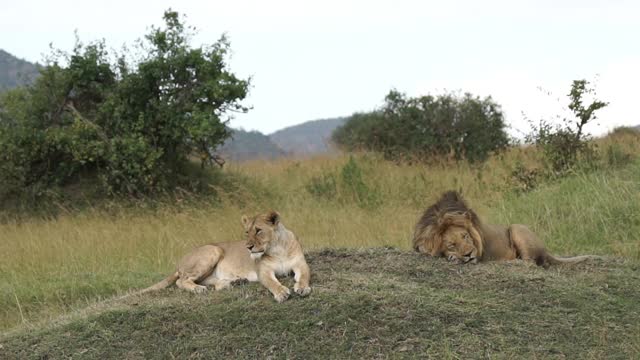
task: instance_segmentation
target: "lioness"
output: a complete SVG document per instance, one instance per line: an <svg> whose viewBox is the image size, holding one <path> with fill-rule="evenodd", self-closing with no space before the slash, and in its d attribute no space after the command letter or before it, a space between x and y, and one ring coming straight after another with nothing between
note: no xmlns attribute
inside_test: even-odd
<svg viewBox="0 0 640 360"><path fill-rule="evenodd" d="M306 296L312 291L309 285L310 270L306 262L302 248L295 234L283 226L278 212L272 211L252 218L242 215L242 221L248 241L227 242L201 246L188 253L178 264L176 271L165 279L141 292L145 292L166 288L174 283L180 288L199 293L206 291L208 284L219 290L230 286L232 282L237 280L260 281L273 295L277 302L284 302L289 296L291 291L277 280L276 275L285 275L293 271L295 280L294 291L301 296Z"/></svg>
<svg viewBox="0 0 640 360"><path fill-rule="evenodd" d="M433 256L442 256L455 263L474 263L487 260L512 260L516 259L533 260L539 265L547 268L550 264L571 263L577 263L593 258L601 258L597 256L588 255L565 258L556 257L548 253L543 244L529 228L524 225L514 224L507 227L499 225L484 224L458 193L454 191L448 191L442 195L440 199L426 210L416 225L413 240L413 247L415 251Z"/></svg>

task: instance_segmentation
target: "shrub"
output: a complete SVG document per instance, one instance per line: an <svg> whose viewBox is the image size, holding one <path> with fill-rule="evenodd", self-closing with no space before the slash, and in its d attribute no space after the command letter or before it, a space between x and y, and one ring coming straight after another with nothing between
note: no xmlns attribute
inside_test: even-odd
<svg viewBox="0 0 640 360"><path fill-rule="evenodd" d="M553 125L542 119L538 125L532 125L532 132L528 135L526 140L542 149L547 168L554 176L561 176L574 169L579 165L583 167L594 167L597 161L597 156L595 145L589 142L589 135L584 132L584 126L596 119L595 112L608 104L595 99L587 106L583 105L585 95L591 95L595 97L595 92L586 80L575 80L572 84L571 90L568 96L570 100L568 107L574 114L575 119L562 118L562 124Z"/></svg>
<svg viewBox="0 0 640 360"><path fill-rule="evenodd" d="M511 173L511 182L513 186L515 191L519 193L523 193L531 191L535 189L538 185L540 178L540 173L538 169L532 168L528 168L521 163L517 163Z"/></svg>
<svg viewBox="0 0 640 360"><path fill-rule="evenodd" d="M346 164L341 168L339 176L333 172L329 172L320 176L312 177L309 182L305 187L310 194L317 198L325 200L335 200L342 204L355 203L360 207L373 209L382 204L382 197L380 193L377 189L366 182L363 170L356 160L351 156Z"/></svg>
<svg viewBox="0 0 640 360"><path fill-rule="evenodd" d="M329 173L316 177L312 177L308 184L306 186L306 190L311 194L316 197L321 198L328 200L332 200L336 198L338 189L336 177L333 173Z"/></svg>
<svg viewBox="0 0 640 360"><path fill-rule="evenodd" d="M366 208L374 208L381 204L381 198L379 194L376 190L365 183L362 170L353 157L351 156L348 161L342 169L341 174L341 178L344 190L345 197L356 203L361 207Z"/></svg>
<svg viewBox="0 0 640 360"><path fill-rule="evenodd" d="M381 152L387 158L396 160L409 159L426 159L451 155L458 159L467 159L473 162L484 161L490 153L506 148L508 142L503 115L500 106L489 97L483 99L467 94L460 96L453 94L412 98L392 90L386 97L384 106L380 109L367 113L356 113L341 127L335 130L332 137L337 144L348 151L359 149Z"/></svg>
<svg viewBox="0 0 640 360"><path fill-rule="evenodd" d="M182 23L177 12L168 11L164 13L165 28L152 27L140 48L140 60L128 61L124 55L112 61L102 41L85 45L78 42L70 55L60 51L53 53L34 85L9 91L0 97L0 195L21 194L27 189L46 189L73 182L81 176L93 176L102 180L103 191L130 194L150 193L173 188L189 156L197 154L204 161L210 160L210 150L222 143L229 134L226 124L229 111L247 111L239 102L247 95L248 81L239 79L227 70L226 59L230 43L223 37L213 45L194 48L190 45L191 32Z"/></svg>

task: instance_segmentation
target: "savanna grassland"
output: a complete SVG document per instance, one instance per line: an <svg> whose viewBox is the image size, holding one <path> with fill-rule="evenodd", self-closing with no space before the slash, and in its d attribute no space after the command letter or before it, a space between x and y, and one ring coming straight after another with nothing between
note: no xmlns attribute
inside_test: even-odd
<svg viewBox="0 0 640 360"><path fill-rule="evenodd" d="M166 202L101 202L73 210L66 203L54 204L55 215L14 218L4 213L0 234L0 357L104 358L195 357L228 356L301 358L318 357L381 357L488 358L536 357L547 358L636 358L640 356L640 271L640 160L639 136L624 132L597 141L603 157L599 164L560 179L513 177L518 164L530 170L541 168L540 156L533 148L513 148L478 166L459 161L429 164L392 163L372 154L343 155L309 159L231 164L222 173L238 180L233 186L214 186L215 196L194 201L188 193ZM242 239L241 216L271 208L280 211L284 223L298 234L310 258L315 289L309 299L294 299L278 306L258 284L242 285L229 291L198 296L172 290L144 296L133 295L119 301L115 297L152 284L168 273L185 250L204 243ZM608 259L574 267L558 267L547 270L520 263L453 266L444 261L424 258L409 251L413 227L422 210L445 190L460 189L476 211L488 222L529 224L555 255L598 254Z"/></svg>

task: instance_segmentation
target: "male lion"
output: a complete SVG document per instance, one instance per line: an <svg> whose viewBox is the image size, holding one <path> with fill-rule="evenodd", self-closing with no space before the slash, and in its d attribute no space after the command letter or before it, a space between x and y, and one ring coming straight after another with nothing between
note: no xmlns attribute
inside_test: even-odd
<svg viewBox="0 0 640 360"><path fill-rule="evenodd" d="M270 291L277 302L284 302L289 296L291 291L277 280L276 275L285 275L293 271L295 280L294 291L301 296L306 296L312 291L309 285L310 270L307 264L300 244L295 234L284 227L277 212L273 211L250 218L242 215L242 221L248 241L225 242L202 246L191 251L178 263L177 270L165 279L141 292L145 292L166 288L174 283L180 288L199 293L205 291L209 284L217 290L229 287L233 281L241 280L258 281Z"/></svg>
<svg viewBox="0 0 640 360"><path fill-rule="evenodd" d="M550 264L575 263L598 257L589 255L566 258L555 257L547 252L542 241L537 238L533 232L524 225L514 224L507 227L482 223L474 211L468 207L461 195L454 191L448 191L442 195L440 199L426 210L416 225L413 240L413 247L415 251L433 256L442 256L455 263L475 263L479 261L498 260L512 260L516 259L533 260L539 265L547 268Z"/></svg>

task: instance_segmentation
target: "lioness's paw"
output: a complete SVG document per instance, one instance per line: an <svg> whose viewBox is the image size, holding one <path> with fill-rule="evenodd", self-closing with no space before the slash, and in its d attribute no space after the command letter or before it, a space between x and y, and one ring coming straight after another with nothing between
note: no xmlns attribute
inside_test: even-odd
<svg viewBox="0 0 640 360"><path fill-rule="evenodd" d="M311 292L311 287L298 287L297 284L294 288L295 293L303 297L308 296Z"/></svg>
<svg viewBox="0 0 640 360"><path fill-rule="evenodd" d="M200 285L196 285L192 290L194 293L198 293L199 294L203 293L207 291L207 287L205 286Z"/></svg>
<svg viewBox="0 0 640 360"><path fill-rule="evenodd" d="M273 294L275 299L278 303L281 303L288 299L290 295L290 290L286 287L283 286L279 289Z"/></svg>

